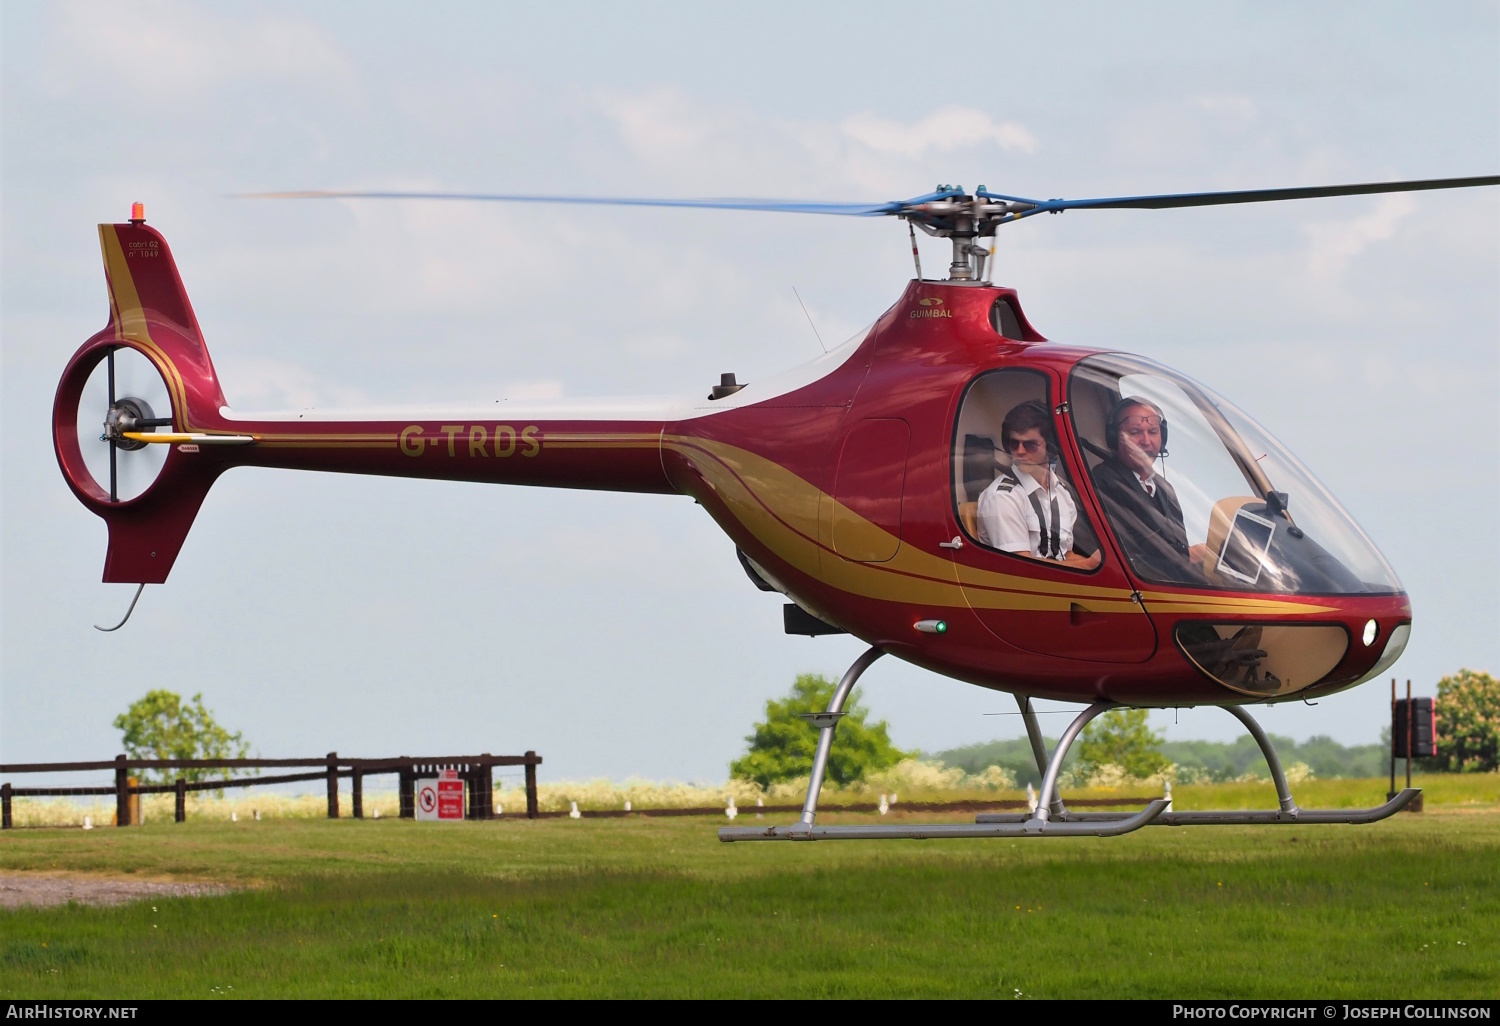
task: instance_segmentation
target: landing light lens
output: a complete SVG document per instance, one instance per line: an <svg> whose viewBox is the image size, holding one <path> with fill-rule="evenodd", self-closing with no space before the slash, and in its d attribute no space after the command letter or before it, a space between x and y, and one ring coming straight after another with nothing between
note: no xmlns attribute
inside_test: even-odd
<svg viewBox="0 0 1500 1026"><path fill-rule="evenodd" d="M1374 619L1370 619L1364 626L1362 637L1363 644L1367 647L1371 646L1374 642L1378 634L1378 624Z"/></svg>

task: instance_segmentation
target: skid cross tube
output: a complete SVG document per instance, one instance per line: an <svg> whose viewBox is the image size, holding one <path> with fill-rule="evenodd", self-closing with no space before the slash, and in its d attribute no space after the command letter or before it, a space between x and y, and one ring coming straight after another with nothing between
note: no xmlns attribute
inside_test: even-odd
<svg viewBox="0 0 1500 1026"><path fill-rule="evenodd" d="M1038 773L1045 776L1049 760L1046 752L1045 743L1036 715L1029 697L1017 694L1014 696L1023 719L1031 749L1038 768ZM1066 813L1060 797L1055 797L1050 807L1051 818L1060 817Z"/></svg>
<svg viewBox="0 0 1500 1026"><path fill-rule="evenodd" d="M800 819L802 825L810 828L815 820L819 795L826 771L834 733L838 720L842 715L844 705L858 680L865 670L885 653L877 647L871 647L850 666L839 683L824 714L814 714L814 723L821 728L807 793Z"/></svg>
<svg viewBox="0 0 1500 1026"><path fill-rule="evenodd" d="M1051 805L1056 799L1056 785L1063 761L1072 744L1080 732L1092 719L1114 707L1117 703L1107 700L1101 700L1089 706L1076 717L1061 737L1048 764L1039 796L1036 819L1044 824L1050 819Z"/></svg>

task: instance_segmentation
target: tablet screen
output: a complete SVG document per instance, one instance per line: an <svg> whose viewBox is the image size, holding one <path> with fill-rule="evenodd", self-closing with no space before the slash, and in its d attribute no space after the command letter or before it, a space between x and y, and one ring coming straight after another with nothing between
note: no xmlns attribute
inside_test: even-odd
<svg viewBox="0 0 1500 1026"><path fill-rule="evenodd" d="M1220 572L1252 585L1256 583L1263 567L1264 558L1270 544L1276 525L1269 520L1241 509L1236 514L1218 557L1218 568Z"/></svg>

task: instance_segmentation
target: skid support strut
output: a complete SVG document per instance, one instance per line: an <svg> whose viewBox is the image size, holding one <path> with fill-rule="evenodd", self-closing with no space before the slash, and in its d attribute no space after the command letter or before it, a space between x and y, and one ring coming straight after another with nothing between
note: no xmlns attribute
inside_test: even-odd
<svg viewBox="0 0 1500 1026"><path fill-rule="evenodd" d="M811 828L814 824L821 787L825 776L834 733L848 697L864 671L884 654L883 650L872 646L853 663L840 680L825 712L807 717L820 731L806 798L800 820L805 827Z"/></svg>
<svg viewBox="0 0 1500 1026"><path fill-rule="evenodd" d="M1023 719L1034 758L1040 775L1045 778L1049 760L1046 752L1044 739L1029 697L1018 694L1014 696ZM1061 819L1065 814L1065 809L1059 797L1054 797L1050 807L1052 819Z"/></svg>
<svg viewBox="0 0 1500 1026"><path fill-rule="evenodd" d="M836 691L828 712L811 718L823 729L801 820L795 825L765 828L724 828L719 831L720 841L779 840L990 838L1030 836L1109 836L1127 833L1146 825L1164 812L1169 803L1164 799L1154 800L1137 813L1104 821L1078 821L1071 815L1049 822L1057 776L1065 756L1079 732L1094 717L1112 707L1113 703L1099 702L1080 713L1059 742L1045 769L1043 790L1035 817L1017 816L1002 822L977 821L973 823L815 826L816 803L834 730L843 704L859 675L882 653L873 648L853 664ZM819 716L830 717L826 723L819 723Z"/></svg>

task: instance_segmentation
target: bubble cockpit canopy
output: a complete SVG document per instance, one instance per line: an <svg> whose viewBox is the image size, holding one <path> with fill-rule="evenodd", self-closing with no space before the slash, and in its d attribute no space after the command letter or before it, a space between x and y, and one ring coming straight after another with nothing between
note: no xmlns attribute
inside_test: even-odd
<svg viewBox="0 0 1500 1026"><path fill-rule="evenodd" d="M1157 583L1287 594L1393 594L1402 590L1396 574L1346 510L1289 451L1239 409L1186 377L1145 359L1108 353L1083 359L1071 373L1068 398L1071 418L1101 506L1137 578Z"/></svg>

